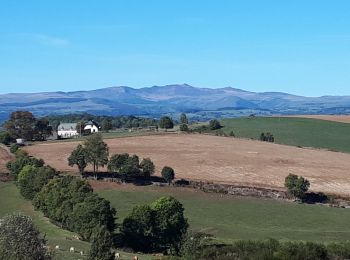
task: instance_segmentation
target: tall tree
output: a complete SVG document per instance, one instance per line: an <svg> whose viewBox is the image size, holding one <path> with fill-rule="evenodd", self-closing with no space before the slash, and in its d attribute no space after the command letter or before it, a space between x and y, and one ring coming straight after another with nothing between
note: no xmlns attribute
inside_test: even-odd
<svg viewBox="0 0 350 260"><path fill-rule="evenodd" d="M166 129L170 129L174 127L174 125L173 121L170 117L166 116L162 117L161 116L159 123L160 128Z"/></svg>
<svg viewBox="0 0 350 260"><path fill-rule="evenodd" d="M98 133L95 133L88 137L87 138L84 143L85 148L87 152L87 162L92 164L93 166L93 171L96 179L96 173L101 165L103 168L106 164L107 166L108 160L109 152L107 144L103 142L102 135Z"/></svg>
<svg viewBox="0 0 350 260"><path fill-rule="evenodd" d="M99 228L95 235L93 236L92 240L91 247L88 258L90 260L111 260L115 259L113 254L111 250L112 244L112 237L109 231L103 228Z"/></svg>
<svg viewBox="0 0 350 260"><path fill-rule="evenodd" d="M188 122L189 124L188 119L185 113L182 113L180 116L180 124L188 124Z"/></svg>
<svg viewBox="0 0 350 260"><path fill-rule="evenodd" d="M288 190L289 194L297 198L302 199L304 198L305 194L309 188L310 186L310 182L306 179L304 179L301 175L300 177L296 175L292 174L289 174L285 179L285 186Z"/></svg>
<svg viewBox="0 0 350 260"><path fill-rule="evenodd" d="M52 126L49 125L49 121L46 119L39 119L35 122L34 131L34 139L37 140L46 140L51 134L52 136Z"/></svg>
<svg viewBox="0 0 350 260"><path fill-rule="evenodd" d="M28 140L32 140L34 136L34 128L36 120L32 113L28 111L16 111L11 113L9 120L4 125L6 130L15 138L22 138Z"/></svg>
<svg viewBox="0 0 350 260"><path fill-rule="evenodd" d="M38 230L34 225L31 218L27 216L19 214L14 214L12 215L8 215L1 219L0 223L0 259L19 260L42 260L51 259L45 247L46 241L40 234Z"/></svg>
<svg viewBox="0 0 350 260"><path fill-rule="evenodd" d="M144 176L145 177L149 177L154 174L155 168L154 163L152 162L150 158L145 158L141 161L140 166L143 172Z"/></svg>
<svg viewBox="0 0 350 260"><path fill-rule="evenodd" d="M173 169L173 168L166 166L162 169L161 173L162 177L168 182L169 186L171 182L175 177L175 173Z"/></svg>
<svg viewBox="0 0 350 260"><path fill-rule="evenodd" d="M112 129L112 123L110 119L103 119L102 123L101 121L102 130L104 131L108 131Z"/></svg>
<svg viewBox="0 0 350 260"><path fill-rule="evenodd" d="M87 165L88 161L88 155L86 147L85 149L80 143L72 152L68 159L68 163L70 167L71 166L77 165L80 173L81 175L82 176Z"/></svg>

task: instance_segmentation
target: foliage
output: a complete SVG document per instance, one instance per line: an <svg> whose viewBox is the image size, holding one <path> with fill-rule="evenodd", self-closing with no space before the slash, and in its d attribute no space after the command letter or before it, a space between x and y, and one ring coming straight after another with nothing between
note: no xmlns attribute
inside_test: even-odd
<svg viewBox="0 0 350 260"><path fill-rule="evenodd" d="M41 167L44 165L44 161L42 159L38 159L33 157L30 157L26 155L22 156L18 156L13 160L7 163L6 167L10 172L13 175L17 178L17 176L23 168L23 167L27 165L31 165L37 167ZM17 151L17 152L21 150L21 149Z"/></svg>
<svg viewBox="0 0 350 260"><path fill-rule="evenodd" d="M207 237L205 234L191 231L188 231L184 236L181 242L181 245L179 254L184 257L186 258L190 258L194 256L203 248L206 243L206 241L205 241Z"/></svg>
<svg viewBox="0 0 350 260"><path fill-rule="evenodd" d="M162 177L170 184L171 182L175 177L175 173L173 169L170 167L167 166L163 167L163 168L161 172Z"/></svg>
<svg viewBox="0 0 350 260"><path fill-rule="evenodd" d="M145 158L141 161L140 165L140 169L141 168L145 177L149 177L154 174L155 170L155 166L153 162L152 162L150 158Z"/></svg>
<svg viewBox="0 0 350 260"><path fill-rule="evenodd" d="M5 144L3 145L8 145L14 140L8 132L0 132L0 143Z"/></svg>
<svg viewBox="0 0 350 260"><path fill-rule="evenodd" d="M25 198L31 200L33 199L35 195L41 191L42 187L48 183L50 179L54 178L57 174L55 170L49 166L37 167L30 165L25 165L19 174L17 182L20 190L21 195Z"/></svg>
<svg viewBox="0 0 350 260"><path fill-rule="evenodd" d="M112 125L112 121L113 120L109 119L106 118L102 120L101 123L102 129L103 131L107 131L112 130L113 126Z"/></svg>
<svg viewBox="0 0 350 260"><path fill-rule="evenodd" d="M91 248L89 254L88 259L91 260L113 260L115 259L113 254L111 250L112 244L112 237L109 231L103 228L99 228L95 234L92 238Z"/></svg>
<svg viewBox="0 0 350 260"><path fill-rule="evenodd" d="M86 149L80 143L72 152L68 159L68 165L71 166L77 165L79 170L80 174L83 174L88 162L88 153Z"/></svg>
<svg viewBox="0 0 350 260"><path fill-rule="evenodd" d="M14 154L15 153L16 153L19 148L20 147L16 144L11 144L10 148L10 152Z"/></svg>
<svg viewBox="0 0 350 260"><path fill-rule="evenodd" d="M210 120L209 124L209 128L212 130L216 130L222 128L222 127L219 121L215 119L211 119L213 120Z"/></svg>
<svg viewBox="0 0 350 260"><path fill-rule="evenodd" d="M184 216L184 209L181 203L172 197L162 197L148 205L135 206L130 215L124 219L122 226L122 230L126 244L136 250L140 250L146 252L150 251L169 250L173 252L179 252L180 244L182 237L187 233L188 223Z"/></svg>
<svg viewBox="0 0 350 260"><path fill-rule="evenodd" d="M54 115L46 116L45 119L49 120L50 123L56 130L58 125L62 122L62 123L81 122L86 122L91 120L95 120L97 122L101 122L102 128L104 131L104 121L107 120L112 124L112 128L131 128L140 127L157 126L157 120L149 118L130 116L113 116L93 115L86 113L81 114L76 114Z"/></svg>
<svg viewBox="0 0 350 260"><path fill-rule="evenodd" d="M272 134L268 132L265 134L266 133L261 133L259 139L261 141L270 142L274 142L275 140L273 134Z"/></svg>
<svg viewBox="0 0 350 260"><path fill-rule="evenodd" d="M185 132L189 131L188 125L186 124L181 124L179 129L181 129L179 130Z"/></svg>
<svg viewBox="0 0 350 260"><path fill-rule="evenodd" d="M109 156L108 148L107 144L102 140L102 135L98 133L96 133L87 137L87 138L84 143L84 148L86 149L87 153L87 162L92 164L94 173L98 170L99 166L103 166L107 165L108 161L108 154Z"/></svg>
<svg viewBox="0 0 350 260"><path fill-rule="evenodd" d="M233 131L232 130L229 134L229 136L234 137L235 137L235 135Z"/></svg>
<svg viewBox="0 0 350 260"><path fill-rule="evenodd" d="M95 229L100 226L105 228L111 232L114 230L115 225L114 221L116 212L114 208L111 207L109 202L101 198L94 194L92 188L87 182L71 176L64 176L60 178L54 178L46 185L42 189L33 200L33 204L35 208L41 210L44 214L63 228L77 232L83 239L88 240L91 238Z"/></svg>
<svg viewBox="0 0 350 260"><path fill-rule="evenodd" d="M180 124L185 125L183 124L187 125L189 122L187 117L185 113L182 113L180 116Z"/></svg>
<svg viewBox="0 0 350 260"><path fill-rule="evenodd" d="M39 232L32 222L32 219L27 216L19 214L13 214L6 216L0 220L0 258L10 260L38 260L51 259L45 247L46 243L45 239L41 237Z"/></svg>
<svg viewBox="0 0 350 260"><path fill-rule="evenodd" d="M295 197L300 199L304 198L305 194L307 191L310 185L309 181L301 176L299 178L298 176L293 174L289 174L285 179L285 186L288 190L289 194L290 194Z"/></svg>
<svg viewBox="0 0 350 260"><path fill-rule="evenodd" d="M159 127L165 129L170 129L174 127L174 124L172 118L171 118L167 116L163 116L165 117L161 117L159 123Z"/></svg>
<svg viewBox="0 0 350 260"><path fill-rule="evenodd" d="M39 141L45 140L50 136L52 135L52 126L49 125L49 121L46 119L39 119L35 121L33 137L36 140L41 140Z"/></svg>

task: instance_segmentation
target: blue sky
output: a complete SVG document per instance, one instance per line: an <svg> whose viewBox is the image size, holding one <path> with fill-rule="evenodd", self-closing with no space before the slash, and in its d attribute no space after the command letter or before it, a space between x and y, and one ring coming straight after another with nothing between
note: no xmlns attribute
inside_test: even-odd
<svg viewBox="0 0 350 260"><path fill-rule="evenodd" d="M329 95L350 95L350 0L298 0L288 1L274 0L222 0L214 1L150 0L100 1L81 0L39 1L1 0L0 5L0 93L21 92L87 90L120 85L136 87L135 88L176 83L186 83L200 87L223 87L230 86L253 91L280 91L310 96Z"/></svg>

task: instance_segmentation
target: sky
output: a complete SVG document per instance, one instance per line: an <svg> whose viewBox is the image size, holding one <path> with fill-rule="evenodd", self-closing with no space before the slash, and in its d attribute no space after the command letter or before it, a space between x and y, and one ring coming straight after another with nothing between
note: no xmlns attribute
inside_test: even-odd
<svg viewBox="0 0 350 260"><path fill-rule="evenodd" d="M336 95L350 95L350 0L295 0L291 1L271 0L137 0L31 0L0 0L0 93L88 90L114 86L147 87L158 85L186 83L198 87L216 88L229 86L257 92L277 91L309 96Z"/></svg>

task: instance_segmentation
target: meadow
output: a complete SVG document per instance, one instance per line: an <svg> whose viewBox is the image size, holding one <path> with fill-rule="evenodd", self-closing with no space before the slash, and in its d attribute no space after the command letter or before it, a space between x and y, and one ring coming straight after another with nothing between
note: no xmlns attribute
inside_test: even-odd
<svg viewBox="0 0 350 260"><path fill-rule="evenodd" d="M145 187L138 187L126 185L116 185L112 188L102 189L97 189L100 196L106 198L117 209L118 223L121 223L125 216L127 216L135 205L144 204L154 200L162 196L172 196L176 198L184 205L185 211L185 215L188 219L191 228L195 230L214 235L217 241L227 243L231 242L238 239L264 239L273 238L281 240L296 240L326 242L350 240L350 229L348 222L350 215L350 210L339 208L330 208L318 205L308 205L268 199L226 196L198 191L178 188L149 186Z"/></svg>
<svg viewBox="0 0 350 260"><path fill-rule="evenodd" d="M350 153L350 124L332 121L309 118L276 117L243 117L245 118L229 119L225 119L221 120L223 126L222 130L228 135L232 130L236 137L259 139L260 134L263 133L269 132L274 135L276 143L295 146L319 148L335 151Z"/></svg>

